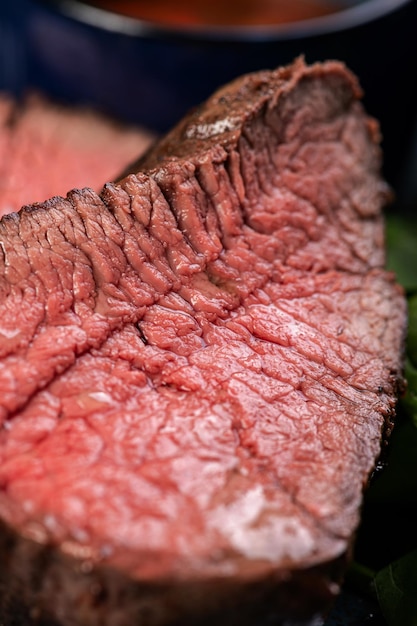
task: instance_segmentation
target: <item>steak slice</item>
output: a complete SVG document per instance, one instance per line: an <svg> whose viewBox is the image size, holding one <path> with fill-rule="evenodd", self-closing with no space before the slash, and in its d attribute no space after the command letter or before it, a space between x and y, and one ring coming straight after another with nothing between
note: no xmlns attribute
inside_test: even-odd
<svg viewBox="0 0 417 626"><path fill-rule="evenodd" d="M0 490L3 623L18 607L23 620L70 625L257 624L308 622L321 612L336 594L358 523L363 490L378 457L385 432L390 429L401 378L406 311L404 296L393 275L384 270L382 207L389 193L380 176L379 127L361 108L358 83L343 65L333 61L308 67L299 59L289 67L247 75L222 89L178 125L138 166L138 172L105 187L100 196L87 188L24 209L0 222L1 260L1 389Z"/></svg>
<svg viewBox="0 0 417 626"><path fill-rule="evenodd" d="M129 163L148 147L153 139L150 133L142 129L125 126L88 109L65 107L51 102L36 94L29 95L23 102L17 102L3 93L0 97L0 216L18 210L24 205L56 195L66 193L68 189L88 184L98 192L106 182L114 179Z"/></svg>

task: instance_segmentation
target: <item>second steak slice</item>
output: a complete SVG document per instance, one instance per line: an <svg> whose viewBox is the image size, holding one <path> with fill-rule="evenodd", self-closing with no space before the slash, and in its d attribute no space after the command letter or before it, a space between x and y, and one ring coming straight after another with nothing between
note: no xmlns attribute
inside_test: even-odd
<svg viewBox="0 0 417 626"><path fill-rule="evenodd" d="M307 67L299 60L288 68L246 76L221 90L166 137L138 167L141 171L105 188L100 197L86 189L35 206L2 221L0 382L2 431L0 442L0 515L4 523L6 562L29 607L64 624L166 624L216 615L216 623L250 623L252 612L233 619L228 608L249 603L246 590L282 617L307 618L335 593L340 561L348 551L358 522L363 489L379 454L384 429L389 428L401 375L405 312L403 293L384 269L382 208L388 192L379 175L378 126L363 113L356 81L342 65L330 62ZM31 567L39 572L36 584L26 578ZM26 554L26 571L19 562Z"/></svg>

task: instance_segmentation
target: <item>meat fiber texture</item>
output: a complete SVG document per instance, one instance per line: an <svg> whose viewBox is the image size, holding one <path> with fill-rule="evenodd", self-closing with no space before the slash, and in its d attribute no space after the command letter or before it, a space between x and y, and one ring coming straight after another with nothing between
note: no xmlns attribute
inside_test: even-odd
<svg viewBox="0 0 417 626"><path fill-rule="evenodd" d="M96 626L155 626L171 624L302 624L315 619L336 595L359 520L363 492L391 424L401 377L406 310L403 292L384 267L384 233L381 209L390 193L380 177L379 126L363 112L357 80L340 62L306 65L300 58L289 67L247 75L220 90L163 139L130 176L96 194L91 189L75 190L1 220L0 507L2 530L3 624L11 614L37 623Z"/></svg>
<svg viewBox="0 0 417 626"><path fill-rule="evenodd" d="M140 154L145 151L153 140L153 136L146 130L123 125L89 109L65 107L51 102L37 94L32 94L23 101L18 102L6 94L0 94L0 216L20 209L23 205L44 200L51 196L65 194L70 188L88 185L98 192L107 181L112 180Z"/></svg>

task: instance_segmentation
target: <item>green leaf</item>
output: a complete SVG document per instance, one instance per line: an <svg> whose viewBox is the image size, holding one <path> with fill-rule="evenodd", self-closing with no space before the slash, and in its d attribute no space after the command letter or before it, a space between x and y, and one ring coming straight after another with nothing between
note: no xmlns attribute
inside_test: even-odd
<svg viewBox="0 0 417 626"><path fill-rule="evenodd" d="M381 609L389 626L417 626L417 549L389 565L385 568L378 572L375 578L375 587Z"/></svg>
<svg viewBox="0 0 417 626"><path fill-rule="evenodd" d="M412 219L406 219L402 218L398 215L388 214L386 218L387 263L387 267L395 272L400 283L409 291L417 291L417 221Z"/></svg>

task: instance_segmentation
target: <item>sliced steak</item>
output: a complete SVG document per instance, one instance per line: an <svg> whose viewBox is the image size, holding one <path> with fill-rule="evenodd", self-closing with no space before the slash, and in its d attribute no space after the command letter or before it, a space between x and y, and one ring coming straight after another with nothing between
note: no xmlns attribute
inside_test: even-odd
<svg viewBox="0 0 417 626"><path fill-rule="evenodd" d="M0 513L2 524L3 623L17 606L35 622L85 625L254 624L306 622L325 608L336 593L358 522L363 490L379 454L385 430L390 429L402 368L402 350L406 317L404 297L392 274L384 271L382 207L389 191L381 179L378 126L363 113L357 81L341 64L330 62L309 67L299 60L289 67L246 76L221 90L170 133L138 166L138 172L105 187L100 196L85 188L28 208L1 221L1 360Z"/></svg>
<svg viewBox="0 0 417 626"><path fill-rule="evenodd" d="M23 205L43 200L58 194L65 194L70 188L88 185L98 192L106 182L114 179L128 164L148 147L153 139L150 133L142 129L125 126L88 109L63 107L37 95L32 95L18 103L3 93L0 97L0 216L20 209Z"/></svg>

